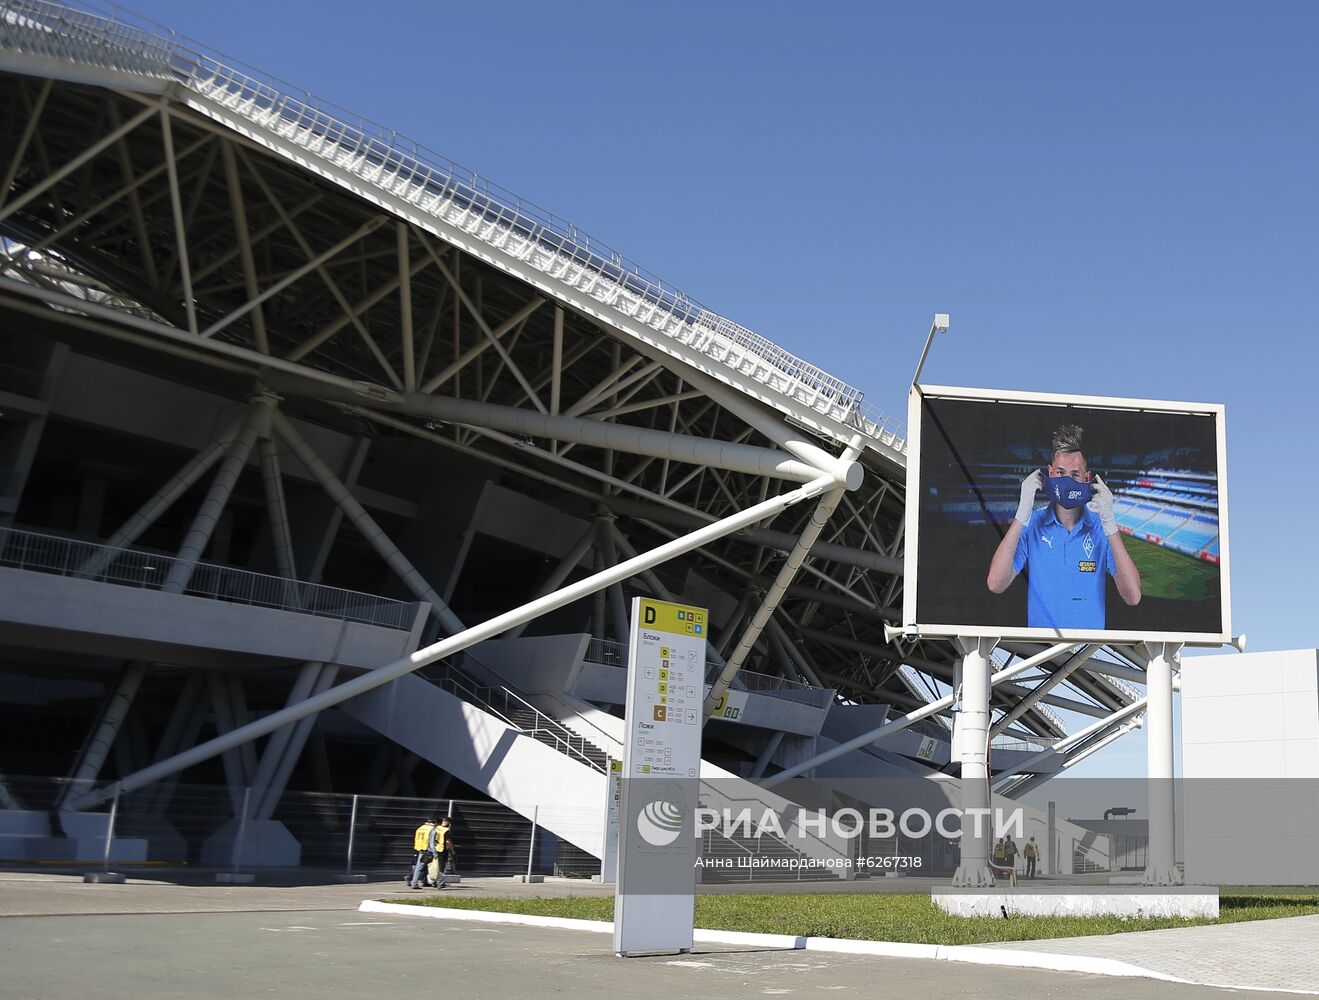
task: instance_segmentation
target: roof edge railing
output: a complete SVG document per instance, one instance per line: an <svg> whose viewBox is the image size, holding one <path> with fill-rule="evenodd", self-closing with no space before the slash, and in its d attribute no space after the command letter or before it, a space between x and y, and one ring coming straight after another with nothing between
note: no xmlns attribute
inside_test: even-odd
<svg viewBox="0 0 1319 1000"><path fill-rule="evenodd" d="M569 273L574 267L581 291L589 285L595 298L721 364L766 385L772 393L809 408L899 453L905 453L905 430L900 422L863 402L863 392L748 329L712 311L615 250L564 220L396 131L352 113L113 4L87 2L87 10L45 0L0 0L0 46L172 80L286 136L377 186L403 193L417 207L439 217L442 203L468 223L479 239L544 271Z"/></svg>

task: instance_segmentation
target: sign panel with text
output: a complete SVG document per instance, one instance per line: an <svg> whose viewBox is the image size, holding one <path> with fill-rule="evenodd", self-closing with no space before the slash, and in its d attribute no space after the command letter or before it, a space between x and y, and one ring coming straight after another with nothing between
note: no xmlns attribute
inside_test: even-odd
<svg viewBox="0 0 1319 1000"><path fill-rule="evenodd" d="M632 604L620 814L618 874L615 905L614 948L616 954L690 950L693 942L695 860L697 851L694 821L699 783L706 638L709 618L706 609L636 597Z"/></svg>

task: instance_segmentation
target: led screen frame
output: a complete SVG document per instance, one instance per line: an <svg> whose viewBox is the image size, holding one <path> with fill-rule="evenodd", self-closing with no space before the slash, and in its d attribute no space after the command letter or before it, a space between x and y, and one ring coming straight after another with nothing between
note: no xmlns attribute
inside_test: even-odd
<svg viewBox="0 0 1319 1000"><path fill-rule="evenodd" d="M909 402L903 617L903 632L921 636L988 636L1014 639L1129 643L1165 641L1217 646L1231 641L1225 407L1214 404L939 386L913 386ZM1104 572L1107 601L1098 600L1104 627L1055 621L1044 627L1028 622L1029 561L1003 594L991 593L986 582L989 557L1012 522L1024 470L1049 464L1050 427L1066 423L1091 424L1083 447L1094 455L1091 467L1114 486L1124 547L1141 571L1142 596L1138 604L1127 608ZM1149 512L1149 521L1171 526L1167 537L1140 531L1139 516ZM1148 433L1163 426L1181 441ZM935 575L935 567L952 566L952 576ZM1196 551L1198 541L1212 531L1214 537ZM1181 462L1195 468L1162 469ZM964 447L950 439L953 434L965 438ZM1041 493L1035 509L1046 506Z"/></svg>

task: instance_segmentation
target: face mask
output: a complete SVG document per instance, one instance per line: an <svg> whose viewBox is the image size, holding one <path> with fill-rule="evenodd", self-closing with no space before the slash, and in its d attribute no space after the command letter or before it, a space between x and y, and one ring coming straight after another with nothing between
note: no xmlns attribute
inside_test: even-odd
<svg viewBox="0 0 1319 1000"><path fill-rule="evenodd" d="M1093 491L1092 484L1079 482L1068 476L1048 476L1047 481L1050 500L1065 509L1074 509L1082 506L1089 502L1092 497Z"/></svg>

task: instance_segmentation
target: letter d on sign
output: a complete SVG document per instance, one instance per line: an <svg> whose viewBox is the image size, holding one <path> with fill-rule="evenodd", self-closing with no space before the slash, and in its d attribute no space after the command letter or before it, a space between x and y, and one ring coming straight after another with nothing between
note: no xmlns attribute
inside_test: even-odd
<svg viewBox="0 0 1319 1000"><path fill-rule="evenodd" d="M652 607L646 607L644 610L643 619L645 624L654 624L656 620L656 610Z"/></svg>

